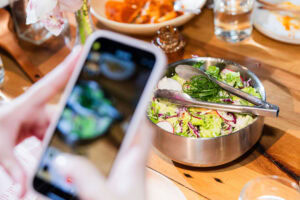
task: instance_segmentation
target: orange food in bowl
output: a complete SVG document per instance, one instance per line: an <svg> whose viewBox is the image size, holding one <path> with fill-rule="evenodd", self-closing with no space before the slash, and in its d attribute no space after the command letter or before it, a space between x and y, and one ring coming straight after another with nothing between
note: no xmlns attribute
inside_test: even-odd
<svg viewBox="0 0 300 200"><path fill-rule="evenodd" d="M174 11L174 0L108 0L105 5L105 13L107 18L115 21L124 23L145 24L160 23L177 17L183 14L182 12L178 12Z"/></svg>

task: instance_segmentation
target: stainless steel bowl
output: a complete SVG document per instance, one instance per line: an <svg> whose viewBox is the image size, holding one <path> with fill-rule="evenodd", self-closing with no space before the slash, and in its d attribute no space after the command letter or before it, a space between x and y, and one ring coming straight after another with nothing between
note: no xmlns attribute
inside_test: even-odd
<svg viewBox="0 0 300 200"><path fill-rule="evenodd" d="M157 132L154 142L154 146L162 153L171 159L179 163L191 166L206 167L218 166L229 162L235 160L249 150L259 139L262 133L264 122L264 117L258 116L254 122L246 127L236 132L226 135L213 138L190 138L176 135L168 132L155 125ZM244 79L245 80L251 77L252 81L251 85L259 91L264 101L266 99L265 90L262 84L256 75L250 71L245 67L231 61L221 59L205 57L200 57L196 58L188 59L176 62L169 65L166 75L171 76L176 66L182 64L192 65L200 61L205 61L204 67L215 65L222 69L225 67L229 68L235 71L239 71Z"/></svg>

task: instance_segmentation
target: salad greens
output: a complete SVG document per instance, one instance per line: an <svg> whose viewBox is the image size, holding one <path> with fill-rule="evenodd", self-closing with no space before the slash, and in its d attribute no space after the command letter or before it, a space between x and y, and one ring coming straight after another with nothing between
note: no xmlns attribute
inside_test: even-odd
<svg viewBox="0 0 300 200"><path fill-rule="evenodd" d="M212 76L217 79L219 79L219 77L220 69L218 67L214 66L208 66L206 72L208 74Z"/></svg>
<svg viewBox="0 0 300 200"><path fill-rule="evenodd" d="M189 108L173 104L168 101L163 99L153 98L148 110L148 116L151 121L167 131L174 133L174 134L186 137L215 137L228 134L241 129L252 123L256 117L251 115L211 110L203 108ZM184 80L176 74L170 78L164 77L164 78L176 80L182 87L182 91L188 94L192 97L204 101L241 105L254 105L249 102L233 95L224 90L214 83L202 75L194 76L188 81ZM208 66L206 72L207 73L215 78L256 97L261 98L260 94L256 89L249 85L251 80L244 81L241 77L239 72L235 72L226 68L221 71L219 67L215 66ZM205 63L200 62L192 66L199 68ZM163 82L168 84L168 81ZM163 84L157 84L161 86Z"/></svg>
<svg viewBox="0 0 300 200"><path fill-rule="evenodd" d="M221 88L215 83L211 81L207 78L203 76L193 76L190 81L186 81L183 85L183 91L191 96L191 97L205 101L208 101L212 98L218 96L218 94Z"/></svg>
<svg viewBox="0 0 300 200"><path fill-rule="evenodd" d="M201 68L204 64L206 62L202 61L200 61L196 63L192 66L196 68Z"/></svg>

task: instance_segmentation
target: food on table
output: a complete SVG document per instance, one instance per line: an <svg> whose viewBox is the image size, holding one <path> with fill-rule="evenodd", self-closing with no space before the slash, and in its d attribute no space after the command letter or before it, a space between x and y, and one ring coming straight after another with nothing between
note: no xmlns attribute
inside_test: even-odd
<svg viewBox="0 0 300 200"><path fill-rule="evenodd" d="M143 24L148 24L164 22L177 17L183 14L182 12L178 12L174 11L174 4L175 0L109 0L106 2L105 9L106 17L111 20L124 23Z"/></svg>
<svg viewBox="0 0 300 200"><path fill-rule="evenodd" d="M239 130L251 124L256 118L256 116L245 114L240 114L202 108L185 107L171 103L165 99L153 98L148 110L148 116L151 121L167 131L181 136L190 137L206 137L204 138L226 135ZM253 106L250 102L233 95L224 90L214 83L202 75L194 76L188 81L184 80L175 73L172 77L163 77L158 84L158 89L166 89L180 91L188 94L193 98L204 101L229 104ZM260 93L250 85L252 79L244 80L239 73L226 68L221 71L217 66L209 66L205 72L209 74L217 79L254 96L261 98ZM201 67L203 63L199 62L193 66L196 67Z"/></svg>
<svg viewBox="0 0 300 200"><path fill-rule="evenodd" d="M275 13L278 21L281 22L285 29L286 30L288 31L293 30L299 30L300 28L300 21L299 17L292 16L292 13L291 16L285 15L283 15ZM277 5L281 6L280 7L288 9L295 9L300 10L300 6L298 5L296 5L291 2L283 2Z"/></svg>

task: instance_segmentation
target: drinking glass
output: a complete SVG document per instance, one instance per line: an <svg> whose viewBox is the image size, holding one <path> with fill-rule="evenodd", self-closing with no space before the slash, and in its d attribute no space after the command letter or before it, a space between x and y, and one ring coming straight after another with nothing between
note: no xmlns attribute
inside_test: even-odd
<svg viewBox="0 0 300 200"><path fill-rule="evenodd" d="M276 176L266 176L264 177L260 177L250 181L243 188L239 197L239 200L293 200L300 199L300 189L298 185L294 182L293 182L288 179Z"/></svg>
<svg viewBox="0 0 300 200"><path fill-rule="evenodd" d="M214 0L214 32L217 37L221 39L226 41L236 43L234 42L239 42L247 38L252 34L253 24L251 16L255 0Z"/></svg>

